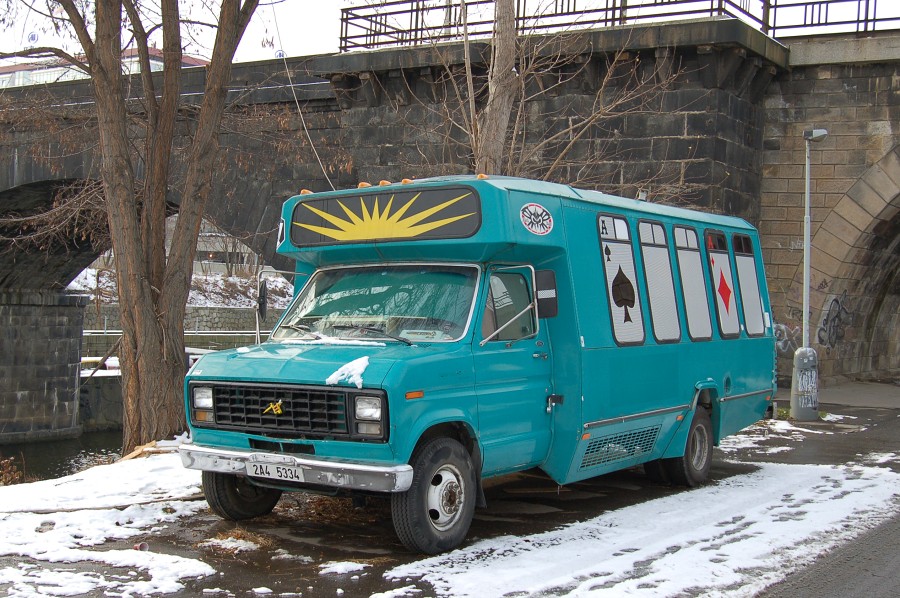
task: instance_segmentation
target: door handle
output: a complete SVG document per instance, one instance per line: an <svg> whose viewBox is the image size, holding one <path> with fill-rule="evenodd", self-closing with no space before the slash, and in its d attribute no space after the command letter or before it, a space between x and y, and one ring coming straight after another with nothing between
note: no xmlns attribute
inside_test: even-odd
<svg viewBox="0 0 900 598"><path fill-rule="evenodd" d="M564 395L552 394L547 397L547 406L546 410L548 414L552 412L553 406L563 404L564 400Z"/></svg>
<svg viewBox="0 0 900 598"><path fill-rule="evenodd" d="M543 352L536 352L534 353L533 353L532 357L536 359L544 359L544 360L548 359L548 354Z"/></svg>

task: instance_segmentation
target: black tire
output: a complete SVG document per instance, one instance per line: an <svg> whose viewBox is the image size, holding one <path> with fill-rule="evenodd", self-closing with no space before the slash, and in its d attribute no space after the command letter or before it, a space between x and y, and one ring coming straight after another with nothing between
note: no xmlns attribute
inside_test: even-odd
<svg viewBox="0 0 900 598"><path fill-rule="evenodd" d="M690 487L694 487L703 483L707 480L712 462L713 439L712 428L709 413L706 408L698 405L692 419L683 456L663 460L664 468L672 483Z"/></svg>
<svg viewBox="0 0 900 598"><path fill-rule="evenodd" d="M391 502L392 518L397 535L404 545L410 550L427 554L435 554L453 549L462 543L467 533L473 517L476 498L476 476L471 457L461 444L455 440L447 438L438 438L428 442L417 450L411 461L414 473L411 487L406 492L393 494Z"/></svg>
<svg viewBox="0 0 900 598"><path fill-rule="evenodd" d="M214 512L221 517L228 520L237 521L249 519L271 513L281 496L282 490L261 487L253 484L244 476L206 471L202 471L202 486L204 495L209 505Z"/></svg>
<svg viewBox="0 0 900 598"><path fill-rule="evenodd" d="M664 462L660 459L646 462L643 464L643 468L646 475L653 483L664 485L670 485L671 481L667 472Z"/></svg>

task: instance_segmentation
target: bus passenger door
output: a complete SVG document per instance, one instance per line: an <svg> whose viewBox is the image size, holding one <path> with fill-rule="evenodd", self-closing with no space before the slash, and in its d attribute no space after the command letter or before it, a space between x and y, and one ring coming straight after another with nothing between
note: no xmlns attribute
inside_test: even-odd
<svg viewBox="0 0 900 598"><path fill-rule="evenodd" d="M548 401L553 391L551 382L552 360L546 327L539 327L533 304L535 294L533 270L525 267L508 267L489 271L486 298L473 348L480 437L483 446L484 474L500 473L539 464L545 460L551 441L551 416Z"/></svg>

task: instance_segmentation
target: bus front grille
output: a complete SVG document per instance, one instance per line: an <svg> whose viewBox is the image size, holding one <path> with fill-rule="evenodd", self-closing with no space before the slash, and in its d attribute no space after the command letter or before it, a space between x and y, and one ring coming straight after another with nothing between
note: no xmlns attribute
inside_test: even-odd
<svg viewBox="0 0 900 598"><path fill-rule="evenodd" d="M347 410L348 394L339 390L314 387L294 387L247 385L213 386L215 427L267 433L274 432L287 437L305 436L318 437L344 436L349 434Z"/></svg>

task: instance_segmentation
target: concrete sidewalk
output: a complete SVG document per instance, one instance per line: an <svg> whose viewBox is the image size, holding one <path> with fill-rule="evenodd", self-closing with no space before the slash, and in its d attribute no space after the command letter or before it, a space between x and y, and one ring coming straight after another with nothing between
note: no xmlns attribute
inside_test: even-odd
<svg viewBox="0 0 900 598"><path fill-rule="evenodd" d="M819 403L872 408L900 408L900 386L896 383L863 382L849 381L819 389ZM789 405L790 395L790 389L779 389L778 398L779 402L786 401Z"/></svg>

